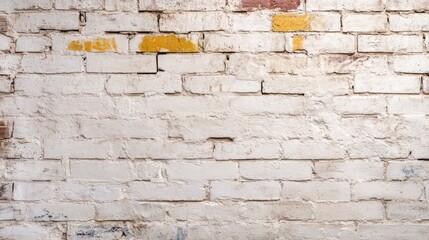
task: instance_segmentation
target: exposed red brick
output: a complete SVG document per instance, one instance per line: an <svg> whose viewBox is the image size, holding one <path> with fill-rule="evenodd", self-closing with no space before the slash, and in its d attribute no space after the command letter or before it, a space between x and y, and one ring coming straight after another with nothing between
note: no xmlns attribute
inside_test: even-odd
<svg viewBox="0 0 429 240"><path fill-rule="evenodd" d="M8 122L1 120L0 121L0 140L2 139L6 139L11 138L11 133Z"/></svg>
<svg viewBox="0 0 429 240"><path fill-rule="evenodd" d="M286 11L296 9L299 7L301 0L242 0L242 7L246 9L279 9L283 11Z"/></svg>
<svg viewBox="0 0 429 240"><path fill-rule="evenodd" d="M4 32L8 30L8 28L7 19L5 17L1 16L0 17L0 32Z"/></svg>

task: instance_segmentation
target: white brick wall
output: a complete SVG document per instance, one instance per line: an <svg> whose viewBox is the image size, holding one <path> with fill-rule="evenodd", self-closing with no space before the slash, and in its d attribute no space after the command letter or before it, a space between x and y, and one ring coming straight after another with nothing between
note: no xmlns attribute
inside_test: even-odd
<svg viewBox="0 0 429 240"><path fill-rule="evenodd" d="M17 240L69 240L192 239L276 240L311 239L362 240L366 239L401 240L427 240L429 235L429 30L429 0L70 0L2 0L0 4L0 239Z"/></svg>

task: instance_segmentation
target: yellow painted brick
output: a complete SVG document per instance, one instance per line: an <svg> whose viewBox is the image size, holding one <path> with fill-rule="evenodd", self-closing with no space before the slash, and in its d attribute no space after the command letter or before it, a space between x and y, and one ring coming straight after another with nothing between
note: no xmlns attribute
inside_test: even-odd
<svg viewBox="0 0 429 240"><path fill-rule="evenodd" d="M67 50L72 51L77 51L96 52L116 52L117 50L117 44L115 40L115 38L105 38L99 37L89 40L74 40L68 45Z"/></svg>
<svg viewBox="0 0 429 240"><path fill-rule="evenodd" d="M312 30L311 27L311 23L314 19L314 16L307 14L278 14L280 15L275 15L272 20L272 27L273 31L279 32L292 31L308 31Z"/></svg>
<svg viewBox="0 0 429 240"><path fill-rule="evenodd" d="M304 48L303 49L303 45L305 38L305 37L301 35L295 35L297 36L293 36L292 44L293 46L293 50L296 51L303 50Z"/></svg>
<svg viewBox="0 0 429 240"><path fill-rule="evenodd" d="M167 52L182 53L186 53L199 52L199 45L198 41L191 37L182 37L174 35L159 35L157 36L142 36L141 41L138 46L138 51L143 52Z"/></svg>

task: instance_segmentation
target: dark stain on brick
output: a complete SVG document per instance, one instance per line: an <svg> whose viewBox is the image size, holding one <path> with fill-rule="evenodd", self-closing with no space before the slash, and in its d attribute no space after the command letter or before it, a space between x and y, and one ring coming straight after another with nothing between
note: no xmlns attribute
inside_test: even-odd
<svg viewBox="0 0 429 240"><path fill-rule="evenodd" d="M0 32L6 32L8 29L8 23L6 17L2 16L0 16Z"/></svg>
<svg viewBox="0 0 429 240"><path fill-rule="evenodd" d="M182 228L183 227L178 227L177 230L176 240L186 240L187 237L187 233L186 229Z"/></svg>
<svg viewBox="0 0 429 240"><path fill-rule="evenodd" d="M300 6L301 0L242 0L242 8L247 9L278 9L282 11L287 11L296 9Z"/></svg>
<svg viewBox="0 0 429 240"><path fill-rule="evenodd" d="M0 183L0 200L10 200L12 196L12 183Z"/></svg>
<svg viewBox="0 0 429 240"><path fill-rule="evenodd" d="M11 124L8 123L8 121L2 120L0 120L0 140L7 139L11 138L11 134L10 127Z"/></svg>

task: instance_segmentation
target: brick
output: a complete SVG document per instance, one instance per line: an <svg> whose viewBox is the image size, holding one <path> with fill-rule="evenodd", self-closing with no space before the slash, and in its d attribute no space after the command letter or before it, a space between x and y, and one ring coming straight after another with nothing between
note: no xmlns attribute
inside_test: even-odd
<svg viewBox="0 0 429 240"><path fill-rule="evenodd" d="M285 39L282 34L270 33L244 33L240 34L218 33L211 33L209 34L205 34L205 39L204 50L210 52L279 52L284 51L285 45Z"/></svg>
<svg viewBox="0 0 429 240"><path fill-rule="evenodd" d="M429 219L429 206L427 202L389 202L387 206L387 218L389 219L412 220L425 220Z"/></svg>
<svg viewBox="0 0 429 240"><path fill-rule="evenodd" d="M240 216L241 211L241 207L237 205L230 204L210 203L186 203L172 206L168 208L169 215L174 219L179 220L187 221L192 220L200 221L215 220L224 220L222 221L234 220L238 216Z"/></svg>
<svg viewBox="0 0 429 240"><path fill-rule="evenodd" d="M195 144L187 144L182 142L168 141L131 141L126 144L126 149L127 153L130 158L137 158L166 159L192 159L211 158L212 156L213 147L211 143Z"/></svg>
<svg viewBox="0 0 429 240"><path fill-rule="evenodd" d="M279 200L281 187L279 182L269 181L262 182L211 182L210 194L211 200L269 200Z"/></svg>
<svg viewBox="0 0 429 240"><path fill-rule="evenodd" d="M9 24L7 19L6 16L0 16L0 32L4 32L8 31L9 27Z"/></svg>
<svg viewBox="0 0 429 240"><path fill-rule="evenodd" d="M45 140L44 157L48 159L60 159L64 157L76 158L93 159L98 159L115 158L119 155L118 152L121 146L114 145L110 142L105 141L96 139L97 140L83 140L59 139L56 137L52 137Z"/></svg>
<svg viewBox="0 0 429 240"><path fill-rule="evenodd" d="M158 29L158 22L156 14L148 13L110 13L112 14L104 13L89 13L86 15L87 19L87 24L84 31L89 33L100 32L156 32Z"/></svg>
<svg viewBox="0 0 429 240"><path fill-rule="evenodd" d="M186 53L192 53L200 51L200 37L198 34L186 35L176 35L171 34L167 35L138 35L131 39L130 44L131 51L136 52L151 52Z"/></svg>
<svg viewBox="0 0 429 240"><path fill-rule="evenodd" d="M171 162L166 165L166 174L170 180L193 181L221 180L233 180L238 178L238 164L231 162L210 162L206 161L204 162L197 162L187 163L175 162Z"/></svg>
<svg viewBox="0 0 429 240"><path fill-rule="evenodd" d="M95 215L95 210L93 205L85 204L71 204L65 203L67 204L47 204L29 205L29 216L32 221L77 221L85 221L93 219Z"/></svg>
<svg viewBox="0 0 429 240"><path fill-rule="evenodd" d="M429 57L425 55L399 55L394 57L393 62L394 71L396 72L405 73L428 73L429 71Z"/></svg>
<svg viewBox="0 0 429 240"><path fill-rule="evenodd" d="M429 78L427 77L423 77L423 91L425 94L429 94Z"/></svg>
<svg viewBox="0 0 429 240"><path fill-rule="evenodd" d="M136 171L138 179L139 180L151 180L155 181L164 178L163 174L164 174L166 170L164 164L163 164L158 161L142 161L134 164Z"/></svg>
<svg viewBox="0 0 429 240"><path fill-rule="evenodd" d="M48 0L30 0L26 1L14 0L9 0L9 2L11 2L14 10L34 10L39 9L44 10L48 10L52 8L52 1Z"/></svg>
<svg viewBox="0 0 429 240"><path fill-rule="evenodd" d="M44 161L40 160L36 161L28 161L11 161L6 163L7 167L5 175L5 178L10 180L31 181L40 181L61 180L65 180L65 171L64 166L61 162L53 161Z"/></svg>
<svg viewBox="0 0 429 240"><path fill-rule="evenodd" d="M59 0L55 2L55 7L56 9L65 10L73 9L74 10L101 10L103 7L104 2L101 0Z"/></svg>
<svg viewBox="0 0 429 240"><path fill-rule="evenodd" d="M64 182L57 185L57 199L65 202L68 201L88 201L109 202L117 200L122 200L124 196L123 191L118 185L115 185L89 184L87 182L83 183L70 183Z"/></svg>
<svg viewBox="0 0 429 240"><path fill-rule="evenodd" d="M4 120L0 120L0 140L6 139L10 139L12 136L12 134L13 122L8 121Z"/></svg>
<svg viewBox="0 0 429 240"><path fill-rule="evenodd" d="M0 111L3 115L4 116L17 115L24 114L31 115L37 112L39 108L32 98L16 97L3 97L1 101L3 102L0 106ZM15 113L18 108L20 110L19 114Z"/></svg>
<svg viewBox="0 0 429 240"><path fill-rule="evenodd" d="M155 75L112 75L108 80L106 84L106 89L108 93L113 94L122 94L163 93L180 93L182 90L182 80L180 75L176 74L171 74L163 72L160 72Z"/></svg>
<svg viewBox="0 0 429 240"><path fill-rule="evenodd" d="M428 25L429 16L426 14L420 13L416 13L414 14L403 14L399 15L397 14L393 14L389 15L390 29L391 30L395 32L408 31L428 31L429 29L429 23Z"/></svg>
<svg viewBox="0 0 429 240"><path fill-rule="evenodd" d="M51 34L52 44L52 51L63 54L68 53L72 53L81 54L87 52L94 52L101 53L106 52L127 53L129 52L128 48L128 37L123 35L113 34L104 35L84 36L76 34Z"/></svg>
<svg viewBox="0 0 429 240"><path fill-rule="evenodd" d="M113 203L107 203L101 204L96 206L96 219L99 221L110 221L133 220L137 220L152 221L157 220L161 221L165 219L165 209L162 205L148 204L143 204L128 202L117 202Z"/></svg>
<svg viewBox="0 0 429 240"><path fill-rule="evenodd" d="M305 220L312 219L313 210L313 206L309 203L289 201L284 202L249 202L244 206L240 208L240 211L243 219L260 220L271 220L275 219L284 220Z"/></svg>
<svg viewBox="0 0 429 240"><path fill-rule="evenodd" d="M86 238L86 236L90 236L95 238L112 240L115 239L128 238L132 236L133 230L131 225L126 223L104 223L96 224L92 223L88 224L77 223L75 224L70 224L67 233L67 238L70 238L72 240L82 240Z"/></svg>
<svg viewBox="0 0 429 240"><path fill-rule="evenodd" d="M1 55L0 58L0 74L5 75L10 75L14 73L19 69L19 64L20 66L21 59L19 56L13 55Z"/></svg>
<svg viewBox="0 0 429 240"><path fill-rule="evenodd" d="M237 6L237 7L244 10L254 10L267 9L285 11L294 10L301 6L301 1L299 0L270 0L266 1L258 0L238 0L232 2L238 2L234 4L239 6Z"/></svg>
<svg viewBox="0 0 429 240"><path fill-rule="evenodd" d="M11 93L12 91L12 81L9 77L5 76L0 76L0 93Z"/></svg>
<svg viewBox="0 0 429 240"><path fill-rule="evenodd" d="M333 104L335 112L346 115L353 114L382 114L386 112L386 104L387 106L386 100L382 97L370 97L364 96L366 97L358 96L341 96L333 98Z"/></svg>
<svg viewBox="0 0 429 240"><path fill-rule="evenodd" d="M403 182L362 182L356 183L353 187L353 193L354 199L361 200L377 199L390 200L418 200L421 196L423 192L423 188L420 184Z"/></svg>
<svg viewBox="0 0 429 240"><path fill-rule="evenodd" d="M230 26L230 30L234 32L250 32L250 31L254 32L259 31L268 32L272 30L271 16L265 13L257 12L247 12L245 13L236 13L228 15Z"/></svg>
<svg viewBox="0 0 429 240"><path fill-rule="evenodd" d="M115 138L154 138L163 136L167 137L168 124L165 120L152 119L130 120L113 120L109 119L101 120L92 120L88 119L80 122L81 130L82 135L86 138L100 138L104 137ZM141 129L137 132L136 129Z"/></svg>
<svg viewBox="0 0 429 240"><path fill-rule="evenodd" d="M88 181L97 181L120 182L125 182L130 181L135 179L132 173L133 169L132 165L128 162L124 161L119 162L99 161L85 161L77 160L75 161L71 161L70 168L70 178L75 180Z"/></svg>
<svg viewBox="0 0 429 240"><path fill-rule="evenodd" d="M30 159L34 158L35 159L40 158L42 154L42 151L41 146L39 142L35 140L30 141L28 140L21 140L11 139L9 140L4 140L0 142L0 158L13 159L21 159L25 158Z"/></svg>
<svg viewBox="0 0 429 240"><path fill-rule="evenodd" d="M222 10L226 5L226 0L214 0L209 3L205 2L202 2L199 0L147 0L139 1L139 10L142 11L207 11Z"/></svg>
<svg viewBox="0 0 429 240"><path fill-rule="evenodd" d="M156 55L126 55L104 54L100 55L92 54L87 55L87 72L92 73L157 73Z"/></svg>
<svg viewBox="0 0 429 240"><path fill-rule="evenodd" d="M350 201L351 197L350 184L347 182L282 182L282 198L287 200L304 201Z"/></svg>
<svg viewBox="0 0 429 240"><path fill-rule="evenodd" d="M214 31L228 30L228 19L226 14L222 12L184 12L176 13L172 13L166 13L162 14L159 21L159 25L160 31L165 32L187 33L191 32ZM192 1L187 1L184 5ZM216 1L212 1L212 3ZM208 6L208 4L205 5Z"/></svg>
<svg viewBox="0 0 429 240"><path fill-rule="evenodd" d="M8 51L10 50L12 41L11 38L8 37L4 35L0 35L0 51Z"/></svg>
<svg viewBox="0 0 429 240"><path fill-rule="evenodd" d="M355 36L347 34L333 33L326 33L322 34L315 35L313 34L304 36L302 43L302 47L298 50L304 50L311 54L336 53L356 53L356 40Z"/></svg>
<svg viewBox="0 0 429 240"><path fill-rule="evenodd" d="M131 198L135 200L156 201L201 201L206 198L206 194L205 185L198 183L191 183L187 184L183 183L162 183L140 182L131 182L130 185L130 194Z"/></svg>
<svg viewBox="0 0 429 240"><path fill-rule="evenodd" d="M48 37L39 36L27 35L25 36L21 36L17 39L16 43L16 47L15 51L18 52L44 52L50 45L51 47L51 42Z"/></svg>
<svg viewBox="0 0 429 240"><path fill-rule="evenodd" d="M33 12L31 13L18 13L14 15L14 29L18 32L31 32L35 33L44 30L62 30L66 31L73 30L79 30L80 27L79 14L78 12Z"/></svg>
<svg viewBox="0 0 429 240"><path fill-rule="evenodd" d="M46 111L48 110L56 115L73 115L96 116L111 116L115 110L112 99L105 97L101 97L81 96L77 102L73 96L67 96L69 97L56 98L55 101L50 102L43 105L42 111Z"/></svg>
<svg viewBox="0 0 429 240"><path fill-rule="evenodd" d="M328 73L348 74L351 73L378 73L378 74L390 72L387 56L383 55L355 55L351 56L345 55L320 55L321 69L326 71ZM376 68L373 66L377 66Z"/></svg>
<svg viewBox="0 0 429 240"><path fill-rule="evenodd" d="M268 113L279 114L298 115L303 113L305 105L304 99L300 97L276 96L242 96L231 100L231 108L235 111L242 113L251 115Z"/></svg>
<svg viewBox="0 0 429 240"><path fill-rule="evenodd" d="M13 195L13 183L0 183L0 200L11 200Z"/></svg>
<svg viewBox="0 0 429 240"><path fill-rule="evenodd" d="M355 230L355 226L350 223L336 223L332 224L324 223L306 223L288 222L284 222L279 224L279 233L281 240L292 239L301 239L299 238L308 239L318 239L316 240L329 239L341 238L350 239L358 239L357 234Z"/></svg>
<svg viewBox="0 0 429 240"><path fill-rule="evenodd" d="M414 35L405 36L403 35L359 35L358 38L358 51L361 52L405 52L409 53L418 52L423 52L422 36Z"/></svg>
<svg viewBox="0 0 429 240"><path fill-rule="evenodd" d="M188 91L192 93L201 94L214 94L223 92L242 93L255 93L260 91L261 85L258 81L252 81L240 80L233 76L215 75L210 76L193 76L185 77L184 88Z"/></svg>
<svg viewBox="0 0 429 240"><path fill-rule="evenodd" d="M427 224L420 224L422 225L414 224L402 224L404 223L398 224L391 223L389 224L363 224L358 226L357 231L361 239L399 239L408 238L416 240L425 240L429 232Z"/></svg>
<svg viewBox="0 0 429 240"><path fill-rule="evenodd" d="M283 14L274 15L272 19L272 30L275 32L283 32L306 31L318 31L333 32L340 31L341 27L340 14L336 13L308 13L302 14L289 13Z"/></svg>
<svg viewBox="0 0 429 240"><path fill-rule="evenodd" d="M363 201L359 202L347 202L325 203L316 203L314 207L314 211L315 219L319 221L332 221L361 220L379 220L383 219L384 211L384 207L381 202L369 201ZM367 209L363 212L362 209Z"/></svg>
<svg viewBox="0 0 429 240"><path fill-rule="evenodd" d="M107 78L97 75L92 75L77 75L73 76L67 75L20 75L15 78L15 91L21 95L30 96L43 96L44 94L51 95L62 95L85 94L101 94L104 90L104 83Z"/></svg>
<svg viewBox="0 0 429 240"><path fill-rule="evenodd" d="M178 54L158 55L158 69L164 71L172 73L209 73L222 72L225 70L225 66L226 56L222 54L215 54Z"/></svg>
<svg viewBox="0 0 429 240"><path fill-rule="evenodd" d="M127 12L137 12L138 10L138 4L136 0L106 0L105 3L105 10L108 11Z"/></svg>
<svg viewBox="0 0 429 240"><path fill-rule="evenodd" d="M427 101L427 97L423 96L405 97L400 96L396 96L388 100L388 112L391 114L427 114L429 110L429 102Z"/></svg>
<svg viewBox="0 0 429 240"><path fill-rule="evenodd" d="M382 158L405 158L409 155L410 151L409 147L405 144L401 142L385 140L376 140L372 141L364 140L360 140L362 141L357 141L347 147L348 149L349 157L353 159L377 157Z"/></svg>
<svg viewBox="0 0 429 240"><path fill-rule="evenodd" d="M429 1L427 0L414 1L412 0L403 1L397 0L394 0L386 2L386 9L389 11L420 11L429 10L428 3L429 5Z"/></svg>
<svg viewBox="0 0 429 240"><path fill-rule="evenodd" d="M348 32L385 32L388 24L387 15L383 15L377 14L378 15L367 14L347 14L343 16L342 21L343 31Z"/></svg>
<svg viewBox="0 0 429 240"><path fill-rule="evenodd" d="M242 160L251 159L278 159L281 155L281 151L279 143L266 141L264 142L260 141L258 142L254 141L252 142L246 141L248 142L236 142L216 143L214 150L214 158L218 160L234 160L238 159Z"/></svg>
<svg viewBox="0 0 429 240"><path fill-rule="evenodd" d="M406 162L389 162L389 164L387 168L387 178L390 180L414 180L412 179L428 180L429 178L429 164L428 162L420 161L408 161Z"/></svg>
<svg viewBox="0 0 429 240"><path fill-rule="evenodd" d="M416 93L420 93L421 82L421 78L418 76L404 76L394 75L388 76L366 75L361 75L359 74L355 76L354 83L354 92L357 93Z"/></svg>
<svg viewBox="0 0 429 240"><path fill-rule="evenodd" d="M53 184L40 182L41 183L34 182L32 183L16 183L14 184L13 195L13 200L22 201L37 201L44 200L42 201L51 200L55 198L54 186L55 187Z"/></svg>
<svg viewBox="0 0 429 240"><path fill-rule="evenodd" d="M0 237L6 237L12 240L20 240L41 239L61 239L63 233L59 229L52 226L44 226L38 225L31 223L23 223L19 224L15 224L0 227Z"/></svg>
<svg viewBox="0 0 429 240"><path fill-rule="evenodd" d="M0 220L4 221L13 220L22 220L24 216L24 210L22 207L14 205L9 204L5 203L7 204L2 203L4 204L0 204Z"/></svg>
<svg viewBox="0 0 429 240"><path fill-rule="evenodd" d="M339 10L362 11L382 11L384 7L383 0L373 0L365 1L365 3L352 0L335 0L327 2L323 2L316 0L308 0L306 3L306 7L307 11L315 11L330 10L334 10L339 11Z"/></svg>
<svg viewBox="0 0 429 240"><path fill-rule="evenodd" d="M306 140L302 141L296 140L291 140L289 141L283 142L282 146L283 150L283 157L286 159L305 159L309 160L314 159L341 159L346 156L346 152L344 148L339 144L332 141L324 141Z"/></svg>
<svg viewBox="0 0 429 240"><path fill-rule="evenodd" d="M245 179L260 180L295 180L299 181L304 180L309 180L313 178L312 173L312 163L305 161L284 161L262 162L251 161L247 162L240 162L240 176Z"/></svg>
<svg viewBox="0 0 429 240"><path fill-rule="evenodd" d="M20 72L23 73L44 73L48 74L61 73L77 73L83 71L83 58L76 56L70 56L52 55L50 54L45 56L43 55L26 55L22 58Z"/></svg>
<svg viewBox="0 0 429 240"><path fill-rule="evenodd" d="M316 77L305 77L285 75L274 75L267 79L263 83L263 93L270 93L293 94L327 94L325 93L334 94L345 94L349 93L349 82L350 78L346 77L324 77L320 76Z"/></svg>
<svg viewBox="0 0 429 240"><path fill-rule="evenodd" d="M383 179L384 167L382 162L363 162L361 159L356 161L348 161L344 162L332 161L319 161L315 163L314 171L317 176L323 179L331 179L348 180L365 181Z"/></svg>

